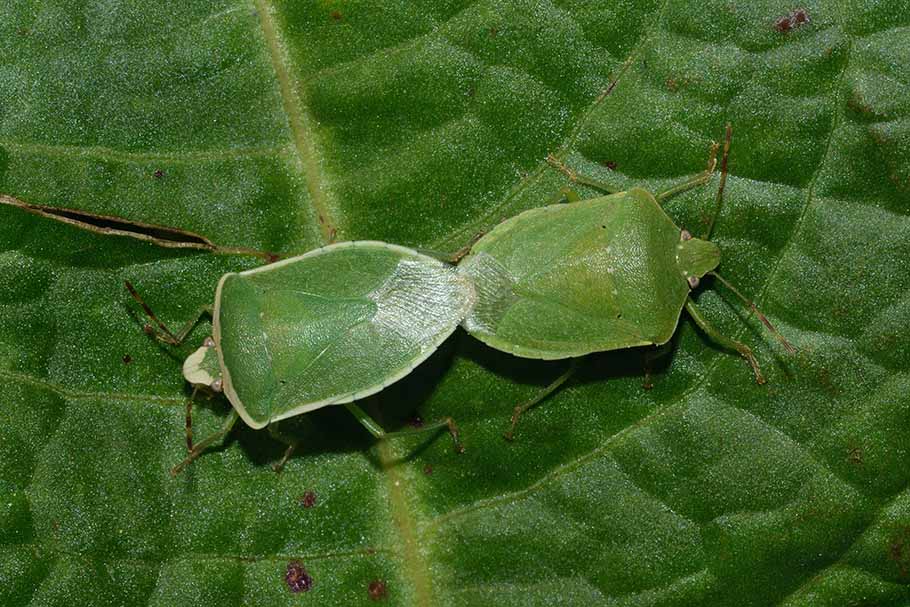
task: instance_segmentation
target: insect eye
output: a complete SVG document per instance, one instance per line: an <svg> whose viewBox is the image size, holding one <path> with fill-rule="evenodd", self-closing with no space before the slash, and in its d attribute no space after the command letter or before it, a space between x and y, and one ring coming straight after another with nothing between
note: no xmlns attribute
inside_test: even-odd
<svg viewBox="0 0 910 607"><path fill-rule="evenodd" d="M700 283L699 277L695 276L689 276L687 279L690 289L694 289L698 287Z"/></svg>
<svg viewBox="0 0 910 607"><path fill-rule="evenodd" d="M211 348L215 346L215 342L211 336L205 338L203 342L203 346L207 348Z"/></svg>
<svg viewBox="0 0 910 607"><path fill-rule="evenodd" d="M216 378L210 385L211 390L215 392L222 392L223 382L222 378Z"/></svg>
<svg viewBox="0 0 910 607"><path fill-rule="evenodd" d="M687 241L692 239L692 234L687 230L683 229L680 234L680 240L683 241Z"/></svg>

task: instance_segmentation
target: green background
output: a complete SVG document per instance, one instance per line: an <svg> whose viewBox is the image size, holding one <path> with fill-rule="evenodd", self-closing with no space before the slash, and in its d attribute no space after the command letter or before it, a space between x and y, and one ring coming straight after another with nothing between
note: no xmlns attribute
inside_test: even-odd
<svg viewBox="0 0 910 607"><path fill-rule="evenodd" d="M707 284L698 302L723 331L754 346L769 382L758 387L742 359L714 349L686 318L649 391L643 390L641 351L588 356L577 379L522 420L515 444L501 439L513 405L562 372L566 364L519 360L491 350L459 332L409 378L364 403L390 428L451 413L461 425L467 453L456 456L445 438L376 444L342 409L326 408L287 427L307 444L279 476L270 470L284 446L244 427L174 480L167 471L184 456L182 359L210 330L202 323L186 346L174 352L148 339L121 281L131 280L164 320L176 326L211 298L221 273L254 266L255 259L166 250L126 238L104 237L0 206L0 605L370 605L369 583L383 580L392 605L910 605L910 345L910 3L849 0L801 4L811 21L784 33L774 25L796 7L786 2L583 1L127 2L91 2L12 2L0 9L0 191L36 203L70 207L196 231L219 243L294 254L334 240L374 239L451 251L502 219L550 200L566 180L542 162L549 151L599 179L657 190L699 172L728 120L734 131L725 205L715 232L724 274L760 304L800 353L789 357L728 294ZM666 208L680 225L699 232L714 201L711 186L672 199ZM215 429L229 409L223 398L196 406L196 437ZM283 578L290 560L299 560L315 581L310 592L291 594ZM300 504L307 490L317 497L312 508ZM609 96L600 96L630 59Z"/></svg>

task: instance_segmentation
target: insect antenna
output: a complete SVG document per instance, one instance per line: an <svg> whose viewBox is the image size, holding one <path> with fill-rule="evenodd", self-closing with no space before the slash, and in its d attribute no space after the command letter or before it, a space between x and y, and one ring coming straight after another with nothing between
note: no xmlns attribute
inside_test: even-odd
<svg viewBox="0 0 910 607"><path fill-rule="evenodd" d="M715 208L705 232L701 239L709 241L716 221L721 209L723 200L723 193L727 177L728 159L732 136L732 126L727 122L725 130L725 138L721 163L721 172L719 184L715 202Z"/></svg>
<svg viewBox="0 0 910 607"><path fill-rule="evenodd" d="M180 341L155 314L151 309L144 301L133 286L129 281L125 281L125 286L131 295L140 305L148 317L158 325L158 330L149 323L145 323L144 330L148 335L153 335L159 340L174 346L179 345Z"/></svg>
<svg viewBox="0 0 910 607"><path fill-rule="evenodd" d="M756 314L763 324L783 346L789 354L796 354L796 348L785 339L777 330L768 319L757 307L753 302L744 296L729 282L716 272L712 271L708 273L717 278L720 282L734 293L750 310Z"/></svg>

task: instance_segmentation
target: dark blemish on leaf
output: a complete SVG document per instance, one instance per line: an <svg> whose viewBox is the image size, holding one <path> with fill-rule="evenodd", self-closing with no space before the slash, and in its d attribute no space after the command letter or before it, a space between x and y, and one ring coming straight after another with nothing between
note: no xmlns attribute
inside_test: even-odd
<svg viewBox="0 0 910 607"><path fill-rule="evenodd" d="M324 224L325 222L325 221L324 217L320 214L318 216L318 220L320 224Z"/></svg>
<svg viewBox="0 0 910 607"><path fill-rule="evenodd" d="M488 31L490 36L491 37L495 37L497 36L499 31L497 26L491 26Z"/></svg>
<svg viewBox="0 0 910 607"><path fill-rule="evenodd" d="M308 489L303 495L298 498L298 502L301 507L309 509L316 505L317 498L316 493Z"/></svg>
<svg viewBox="0 0 910 607"><path fill-rule="evenodd" d="M874 115L875 113L871 106L864 102L863 96L858 91L854 90L847 101L847 107L858 114L867 115Z"/></svg>
<svg viewBox="0 0 910 607"><path fill-rule="evenodd" d="M606 229L606 226L605 225L601 225L602 230L603 229Z"/></svg>
<svg viewBox="0 0 910 607"><path fill-rule="evenodd" d="M125 364L129 364L132 362L132 358L129 354L125 354L122 358L122 362Z"/></svg>
<svg viewBox="0 0 910 607"><path fill-rule="evenodd" d="M841 391L834 382L828 369L826 368L820 368L817 374L818 380L824 392L832 397L836 397L840 395Z"/></svg>
<svg viewBox="0 0 910 607"><path fill-rule="evenodd" d="M875 128L868 130L874 142L880 146L888 145L889 141L889 137L880 129Z"/></svg>
<svg viewBox="0 0 910 607"><path fill-rule="evenodd" d="M335 21L338 22L342 20L343 16L341 12L337 10L335 10L330 13L331 18Z"/></svg>
<svg viewBox="0 0 910 607"><path fill-rule="evenodd" d="M414 428L423 428L424 423L421 417L415 413L408 421L408 425Z"/></svg>
<svg viewBox="0 0 910 607"><path fill-rule="evenodd" d="M313 584L313 579L304 568L300 562L295 560L288 563L285 577L285 581L290 591L294 593L305 592L310 590Z"/></svg>
<svg viewBox="0 0 910 607"><path fill-rule="evenodd" d="M337 229L333 226L330 230L328 237L330 243L331 243L335 242L337 235Z"/></svg>
<svg viewBox="0 0 910 607"><path fill-rule="evenodd" d="M5 184L5 175L8 169L9 165L9 155L7 151L0 145L0 184Z"/></svg>
<svg viewBox="0 0 910 607"><path fill-rule="evenodd" d="M428 476L432 474L433 472L433 467L428 464L424 466L423 470L424 474Z"/></svg>
<svg viewBox="0 0 910 607"><path fill-rule="evenodd" d="M675 78L670 77L666 80L665 84L667 89L671 92L677 92L679 85Z"/></svg>
<svg viewBox="0 0 910 607"><path fill-rule="evenodd" d="M889 559L895 562L898 567L901 577L907 577L910 566L910 527L905 526L899 529L893 538L890 540L888 553Z"/></svg>
<svg viewBox="0 0 910 607"><path fill-rule="evenodd" d="M850 310L844 306L835 306L831 311L831 316L837 319L845 318L850 316Z"/></svg>
<svg viewBox="0 0 910 607"><path fill-rule="evenodd" d="M863 459L863 452L861 448L857 446L853 446L849 451L847 460L851 463L857 465L862 465L864 460Z"/></svg>
<svg viewBox="0 0 910 607"><path fill-rule="evenodd" d="M371 581L368 587L368 594L370 599L374 601L379 601L385 599L388 595L386 584L381 580L377 579L372 581Z"/></svg>
<svg viewBox="0 0 910 607"><path fill-rule="evenodd" d="M805 9L796 9L787 15L777 18L774 23L774 29L780 33L786 33L810 22L809 16Z"/></svg>
<svg viewBox="0 0 910 607"><path fill-rule="evenodd" d="M156 169L153 174L153 175L156 179L160 179L164 177L165 173L162 169Z"/></svg>
<svg viewBox="0 0 910 607"><path fill-rule="evenodd" d="M614 160L608 160L603 162L602 161L602 165L608 169L612 171L616 170L617 164Z"/></svg>

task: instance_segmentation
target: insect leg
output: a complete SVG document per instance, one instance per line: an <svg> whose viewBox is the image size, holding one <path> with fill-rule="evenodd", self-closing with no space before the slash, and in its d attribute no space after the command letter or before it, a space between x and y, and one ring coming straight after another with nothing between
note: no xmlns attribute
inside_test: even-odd
<svg viewBox="0 0 910 607"><path fill-rule="evenodd" d="M561 161L550 153L547 157L547 163L564 174L574 183L585 185L609 194L620 192L622 189L610 184L579 174L567 166Z"/></svg>
<svg viewBox="0 0 910 607"><path fill-rule="evenodd" d="M211 316L213 312L213 307L210 305L203 305L198 308L195 314L181 329L175 336L178 344L183 342L199 321L201 317L207 314Z"/></svg>
<svg viewBox="0 0 910 607"><path fill-rule="evenodd" d="M192 453L193 447L192 414L192 409L198 389L195 385L192 393L186 404L185 419L185 423L186 443L188 451Z"/></svg>
<svg viewBox="0 0 910 607"><path fill-rule="evenodd" d="M414 249L420 253L447 263L456 264L469 253L474 244L486 233L482 231L473 236L468 243L453 253L445 253L428 249L416 248Z"/></svg>
<svg viewBox="0 0 910 607"><path fill-rule="evenodd" d="M516 406L513 411L510 429L504 435L505 439L511 441L514 439L514 434L520 415L537 404L555 391L571 377L578 367L580 358L573 358L568 369L547 386L539 391L534 397Z"/></svg>
<svg viewBox="0 0 910 607"><path fill-rule="evenodd" d="M642 385L642 389L649 390L653 388L652 375L654 361L669 353L672 349L673 345L673 341L671 337L666 343L647 348L644 353L644 369L645 373Z"/></svg>
<svg viewBox="0 0 910 607"><path fill-rule="evenodd" d="M732 127L728 122L725 129L725 138L722 158L720 179L715 199L715 207L709 222L701 238L709 241L717 218L721 210L723 199L723 194L727 176L728 159L732 135Z"/></svg>
<svg viewBox="0 0 910 607"><path fill-rule="evenodd" d="M755 377L757 383L762 384L766 381L761 372L758 363L749 347L739 342L725 336L705 318L701 312L690 298L687 298L685 306L687 311L695 322L710 339L720 346L729 350L735 350L749 363L753 370Z"/></svg>
<svg viewBox="0 0 910 607"><path fill-rule="evenodd" d="M719 148L719 144L715 143L711 147L707 169L695 177L677 185L663 192L656 194L655 198L661 203L668 198L696 187L706 184L712 176L717 163L716 155Z"/></svg>
<svg viewBox="0 0 910 607"><path fill-rule="evenodd" d="M279 432L276 423L270 423L267 427L272 437L281 442L285 443L287 447L281 459L278 463L272 465L273 470L277 473L280 473L289 458L298 446L299 442Z"/></svg>
<svg viewBox="0 0 910 607"><path fill-rule="evenodd" d="M459 439L459 431L454 421L451 417L446 417L433 423L425 425L419 428L392 432L387 432L371 417L361 408L352 402L343 404L355 417L372 435L378 439L385 439L393 437L409 435L441 429L446 427L453 439L455 450L458 453L462 453L464 448Z"/></svg>
<svg viewBox="0 0 910 607"><path fill-rule="evenodd" d="M238 418L237 410L232 410L221 429L196 444L185 459L171 469L171 476L176 476L190 463L197 458L210 446L214 443L224 438L230 431Z"/></svg>
<svg viewBox="0 0 910 607"><path fill-rule="evenodd" d="M150 320L157 324L157 328L150 323L146 323L143 330L148 334L153 336L160 341L175 346L180 345L198 322L201 317L205 314L212 315L212 306L207 305L201 306L197 309L196 313L181 329L177 334L172 333L165 324L161 321L144 301L129 281L125 281L125 285L130 294L140 305Z"/></svg>

